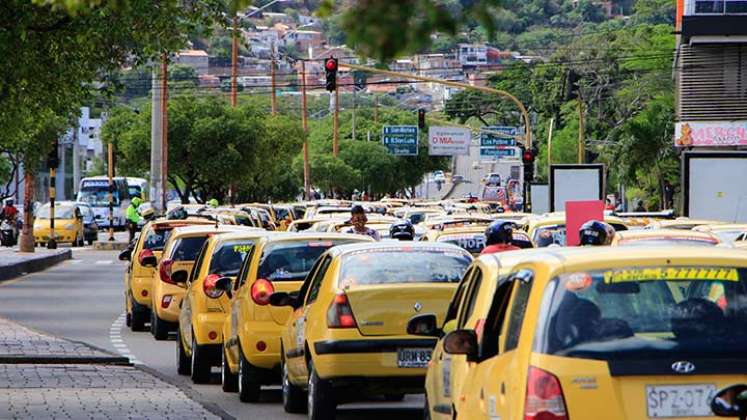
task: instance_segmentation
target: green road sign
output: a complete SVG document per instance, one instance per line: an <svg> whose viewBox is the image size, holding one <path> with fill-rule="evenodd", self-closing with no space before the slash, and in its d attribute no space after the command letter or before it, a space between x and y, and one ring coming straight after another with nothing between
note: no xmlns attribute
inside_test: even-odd
<svg viewBox="0 0 747 420"><path fill-rule="evenodd" d="M404 125L400 126L383 126L383 144L388 150L390 154L397 156L414 156L418 155L418 128L414 125Z"/></svg>

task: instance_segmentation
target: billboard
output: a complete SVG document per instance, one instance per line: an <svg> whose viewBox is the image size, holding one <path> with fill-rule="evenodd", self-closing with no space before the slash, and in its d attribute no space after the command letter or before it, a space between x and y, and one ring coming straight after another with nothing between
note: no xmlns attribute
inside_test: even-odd
<svg viewBox="0 0 747 420"><path fill-rule="evenodd" d="M561 164L550 166L550 212L565 210L565 203L569 201L577 201L600 200L604 200L604 165L600 164Z"/></svg>
<svg viewBox="0 0 747 420"><path fill-rule="evenodd" d="M744 181L747 177L747 152L731 151L725 152L687 152L683 154L682 189L684 195L683 200L683 215L688 217L709 220L715 220L727 222L747 223L747 185Z"/></svg>
<svg viewBox="0 0 747 420"><path fill-rule="evenodd" d="M711 147L726 146L747 146L747 122L743 121L711 121L707 122L682 122L676 123L675 130L675 146L680 147L707 146Z"/></svg>
<svg viewBox="0 0 747 420"><path fill-rule="evenodd" d="M428 133L429 145L429 155L444 156L469 155L469 149L471 142L471 132L468 128L454 127L449 127L431 126Z"/></svg>
<svg viewBox="0 0 747 420"><path fill-rule="evenodd" d="M418 126L401 125L403 126L383 126L383 144L388 150L390 154L397 156L416 156L418 153Z"/></svg>

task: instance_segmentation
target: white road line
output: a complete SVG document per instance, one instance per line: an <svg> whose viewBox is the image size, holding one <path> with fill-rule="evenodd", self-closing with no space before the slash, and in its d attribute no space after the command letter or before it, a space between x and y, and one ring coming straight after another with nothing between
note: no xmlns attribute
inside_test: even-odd
<svg viewBox="0 0 747 420"><path fill-rule="evenodd" d="M111 260L99 260L94 263L97 265L109 265L113 264L113 261Z"/></svg>
<svg viewBox="0 0 747 420"><path fill-rule="evenodd" d="M129 349L127 345L122 341L121 330L124 324L126 314L122 313L112 324L109 331L109 336L111 344L120 355L129 359L132 364L138 365L142 365L143 363L135 357L133 353Z"/></svg>

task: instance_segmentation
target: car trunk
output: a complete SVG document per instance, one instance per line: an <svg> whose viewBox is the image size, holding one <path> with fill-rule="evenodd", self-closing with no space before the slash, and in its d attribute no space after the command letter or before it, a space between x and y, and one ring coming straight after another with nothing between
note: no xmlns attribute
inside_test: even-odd
<svg viewBox="0 0 747 420"><path fill-rule="evenodd" d="M399 284L386 284L353 286L345 290L360 332L363 336L406 335L406 327L409 319L415 315L429 313L435 313L439 322L443 321L447 307L456 288L457 283L403 283Z"/></svg>

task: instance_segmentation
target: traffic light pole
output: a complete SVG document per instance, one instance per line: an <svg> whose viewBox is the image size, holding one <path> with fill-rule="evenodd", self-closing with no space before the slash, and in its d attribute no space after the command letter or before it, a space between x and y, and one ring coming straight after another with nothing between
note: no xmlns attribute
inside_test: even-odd
<svg viewBox="0 0 747 420"><path fill-rule="evenodd" d="M333 156L338 158L339 150L339 108L340 110L339 101L339 87L338 85L334 91L335 99L335 105L333 117Z"/></svg>
<svg viewBox="0 0 747 420"><path fill-rule="evenodd" d="M55 217L56 181L56 167L50 167L50 182L49 186L50 204L50 232L49 239L47 243L47 249L56 249L57 245L55 231Z"/></svg>
<svg viewBox="0 0 747 420"><path fill-rule="evenodd" d="M302 128L304 132L303 153L303 164L304 188L305 200L311 200L310 187L310 169L309 154L308 133L307 100L307 91L306 76L305 61L301 60L301 75L302 97Z"/></svg>
<svg viewBox="0 0 747 420"><path fill-rule="evenodd" d="M114 192L115 188L113 179L114 175L114 165L113 146L110 142L108 145L107 157L108 155L108 170L109 192L109 228L108 230L109 234L109 238L108 240L113 242L115 240L114 235L113 217L114 211ZM165 206L164 209L165 212Z"/></svg>

